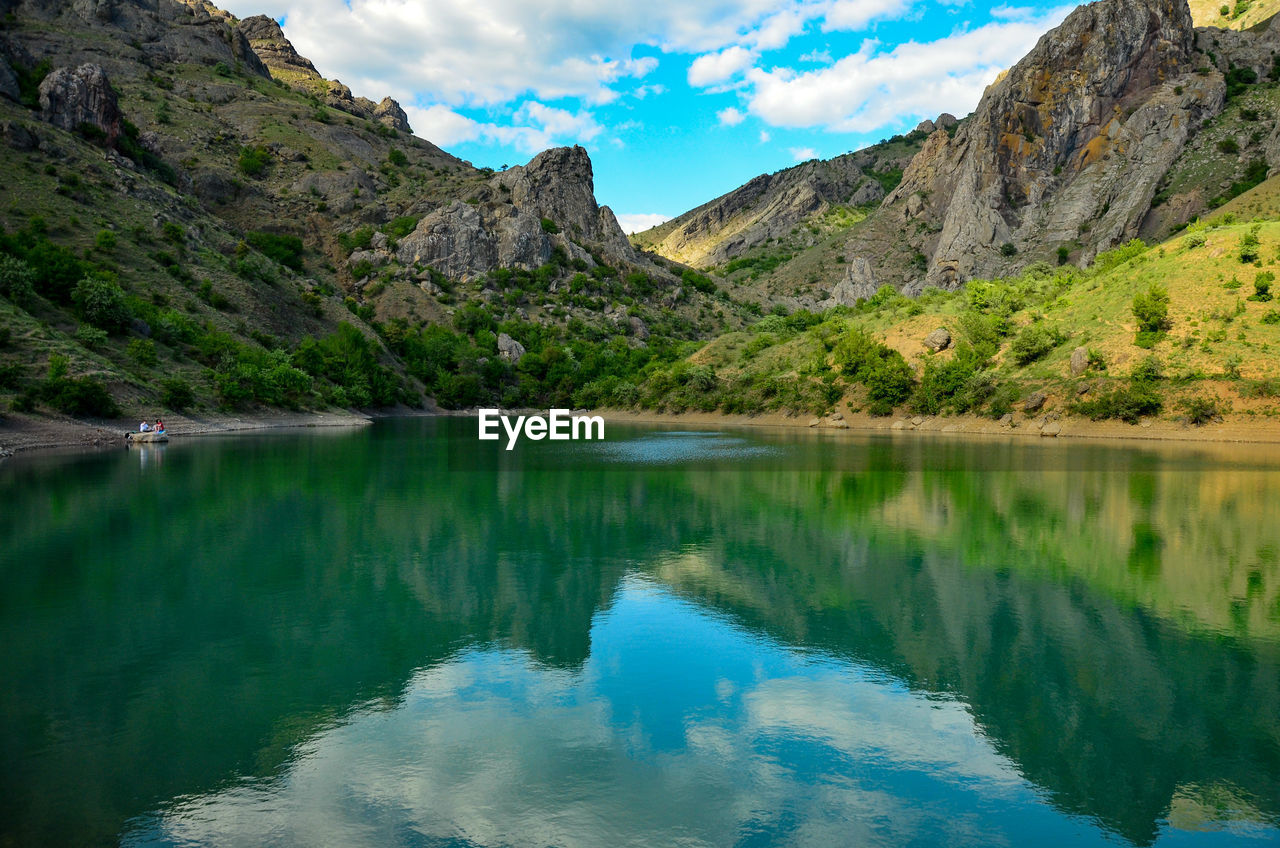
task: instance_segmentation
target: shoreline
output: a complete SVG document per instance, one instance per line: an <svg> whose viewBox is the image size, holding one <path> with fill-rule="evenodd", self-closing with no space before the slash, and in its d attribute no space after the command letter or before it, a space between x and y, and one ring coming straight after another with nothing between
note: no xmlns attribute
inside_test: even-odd
<svg viewBox="0 0 1280 848"><path fill-rule="evenodd" d="M1133 425L1118 421L1097 421L1055 414L1053 410L1034 415L1017 414L1011 424L978 416L898 416L876 417L852 411L844 404L825 416L771 412L753 415L689 411L676 413L647 410L600 409L588 411L612 423L799 429L830 433L884 434L907 433L1014 438L1051 438L1082 442L1109 442L1280 445L1280 420L1246 420L1237 414L1223 421L1196 426L1184 422L1156 419ZM166 428L169 435L184 437L323 427L365 427L382 418L425 417L469 417L476 411L401 408L371 413L347 411L295 412L269 412L239 416L218 413L198 416L172 415ZM83 421L66 417L10 414L0 418L0 460L22 453L76 449L101 449L123 446L125 434L137 426L125 421Z"/></svg>
<svg viewBox="0 0 1280 848"><path fill-rule="evenodd" d="M48 417L24 414L8 414L0 419L0 459L20 454L68 449L103 449L125 446L125 434L137 431L137 421L83 421L67 417ZM239 416L217 413L197 416L175 415L167 416L166 432L172 436L193 437L243 432L324 427L367 427L380 417L409 417L428 413L404 408L385 415L343 411L303 412L270 412Z"/></svg>

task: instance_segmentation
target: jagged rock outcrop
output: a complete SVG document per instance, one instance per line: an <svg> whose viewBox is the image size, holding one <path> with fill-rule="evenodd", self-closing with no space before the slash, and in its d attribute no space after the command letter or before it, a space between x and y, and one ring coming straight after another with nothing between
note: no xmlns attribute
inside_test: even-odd
<svg viewBox="0 0 1280 848"><path fill-rule="evenodd" d="M422 217L414 231L399 241L397 259L406 266L429 266L451 278L473 279L499 267L533 270L549 261L557 247L568 257L594 266L593 254L612 263L635 264L641 260L624 235L611 210L596 203L590 158L582 147L546 150L527 164L494 176L472 204L455 201Z"/></svg>
<svg viewBox="0 0 1280 848"><path fill-rule="evenodd" d="M290 73L319 80L321 77L311 61L299 55L291 43L285 36L277 21L265 15L257 15L241 20L236 28L247 40L258 57L270 70Z"/></svg>
<svg viewBox="0 0 1280 848"><path fill-rule="evenodd" d="M1161 179L1199 124L1222 109L1225 86L1220 73L1196 74L1202 63L1185 0L1106 0L1078 8L985 93L975 113L951 136L941 130L932 134L880 211L911 233L924 233L911 245L929 260L926 275L896 279L911 294L928 284L951 288L972 277L1000 274L1036 258L1048 258L1059 246L1081 244L1080 259L1088 261L1100 250L1135 236Z"/></svg>
<svg viewBox="0 0 1280 848"><path fill-rule="evenodd" d="M828 299L821 304L821 308L831 308L837 306L856 306L858 300L871 298L878 288L871 263L866 258L854 256L848 260L845 274L833 289Z"/></svg>
<svg viewBox="0 0 1280 848"><path fill-rule="evenodd" d="M84 64L74 69L58 68L47 75L39 87L40 114L43 120L63 129L73 131L84 125L91 125L101 131L109 142L114 142L120 135L122 117L115 92L102 68L93 64Z"/></svg>
<svg viewBox="0 0 1280 848"><path fill-rule="evenodd" d="M349 87L336 80L325 80L310 60L298 53L275 20L265 15L258 15L241 20L235 29L273 77L297 89L319 95L327 106L334 108L406 133L411 133L407 115L394 99L387 97L378 103L363 97L354 97Z"/></svg>
<svg viewBox="0 0 1280 848"><path fill-rule="evenodd" d="M386 97L372 109L374 120L393 129L407 133L412 133L412 129L409 123L407 114L395 100L390 97Z"/></svg>
<svg viewBox="0 0 1280 848"><path fill-rule="evenodd" d="M497 340L497 344L499 356L512 364L516 364L523 358L527 351L523 345L512 337L505 333L499 333Z"/></svg>

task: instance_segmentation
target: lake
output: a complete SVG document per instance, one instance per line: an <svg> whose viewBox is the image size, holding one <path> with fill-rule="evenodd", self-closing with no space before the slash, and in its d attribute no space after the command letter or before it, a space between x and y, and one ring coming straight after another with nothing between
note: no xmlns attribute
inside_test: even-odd
<svg viewBox="0 0 1280 848"><path fill-rule="evenodd" d="M1280 843L1280 452L1273 448L1101 445L739 429L712 432L610 424L605 442L478 443L472 419L388 420L367 428L184 439L141 449L20 457L0 464L0 746L0 845L420 846L1257 845Z"/></svg>

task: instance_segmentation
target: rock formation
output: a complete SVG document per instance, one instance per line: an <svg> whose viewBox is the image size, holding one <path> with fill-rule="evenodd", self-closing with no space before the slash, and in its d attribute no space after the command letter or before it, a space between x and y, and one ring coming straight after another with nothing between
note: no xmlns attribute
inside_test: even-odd
<svg viewBox="0 0 1280 848"><path fill-rule="evenodd" d="M494 176L479 194L474 205L457 200L430 212L419 221L414 231L400 241L396 257L405 266L428 266L452 278L474 279L497 267L534 269L548 262L557 247L569 257L594 266L596 255L613 263L634 264L640 260L608 207L600 207L595 200L592 167L585 149L575 146L544 151L527 164Z"/></svg>
<svg viewBox="0 0 1280 848"><path fill-rule="evenodd" d="M1135 236L1160 180L1200 122L1221 110L1225 88L1220 73L1196 74L1204 59L1195 51L1195 34L1185 0L1106 0L1078 8L985 93L975 113L953 135L936 131L908 168L901 183L886 200L880 212L913 231L930 233L915 246L929 261L922 277L903 280L907 292L917 292L926 284L954 287L967 278L1003 273L1034 258L1045 258L1062 245L1083 244L1082 259Z"/></svg>
<svg viewBox="0 0 1280 848"><path fill-rule="evenodd" d="M62 129L74 131L85 125L93 126L103 133L109 143L115 141L120 135L122 118L115 93L104 70L98 65L84 64L74 69L58 68L47 75L39 87L40 114L42 119Z"/></svg>

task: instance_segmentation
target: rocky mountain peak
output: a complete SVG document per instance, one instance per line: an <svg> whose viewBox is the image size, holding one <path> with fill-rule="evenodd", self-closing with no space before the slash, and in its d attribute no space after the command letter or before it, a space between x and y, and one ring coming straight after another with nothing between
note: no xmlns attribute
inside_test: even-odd
<svg viewBox="0 0 1280 848"><path fill-rule="evenodd" d="M1195 32L1186 0L1104 0L1077 8L1024 58L987 89L976 111L952 137L936 131L907 169L900 185L885 201L883 213L900 222L919 221L928 235L912 246L929 260L925 277L901 281L910 292L929 284L953 286L972 276L1001 273L1065 246L1083 259L1135 235L1158 184L1192 131L1223 106L1224 84L1219 73L1195 74L1204 61L1195 48Z"/></svg>

